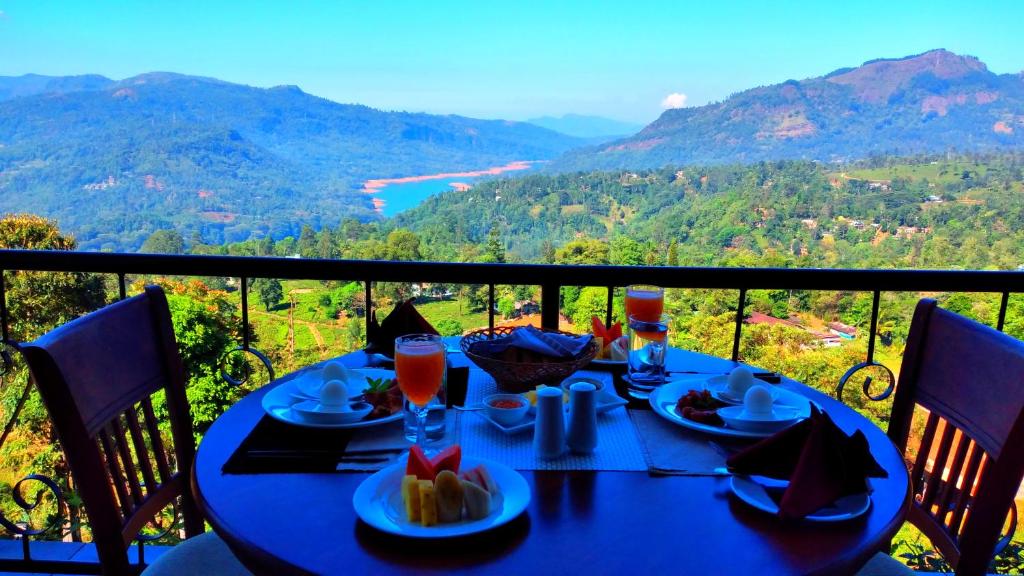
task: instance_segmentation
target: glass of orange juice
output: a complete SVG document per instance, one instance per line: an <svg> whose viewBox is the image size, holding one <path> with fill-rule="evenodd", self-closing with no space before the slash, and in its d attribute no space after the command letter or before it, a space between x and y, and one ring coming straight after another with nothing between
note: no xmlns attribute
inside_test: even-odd
<svg viewBox="0 0 1024 576"><path fill-rule="evenodd" d="M660 320L664 309L664 288L650 285L631 285L626 288L625 303L625 313L628 321L634 319L647 322L656 322Z"/></svg>
<svg viewBox="0 0 1024 576"><path fill-rule="evenodd" d="M446 369L445 346L440 336L431 334L413 334L395 338L395 368L399 386L415 413L417 422L416 443L424 448L427 441L426 435L427 417L429 410L428 406L438 393L444 381Z"/></svg>

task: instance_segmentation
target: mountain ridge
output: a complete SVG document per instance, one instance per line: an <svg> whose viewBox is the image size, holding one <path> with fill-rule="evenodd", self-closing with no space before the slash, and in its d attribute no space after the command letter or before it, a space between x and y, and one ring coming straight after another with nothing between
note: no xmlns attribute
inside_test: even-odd
<svg viewBox="0 0 1024 576"><path fill-rule="evenodd" d="M924 153L964 147L975 150L1024 147L1024 75L994 74L978 59L938 49L911 56L871 60L855 68L841 68L820 77L753 88L735 94L722 101L702 106L668 110L632 137L569 152L548 166L547 171L645 168L676 164L739 162L781 159L847 160L883 153Z"/></svg>

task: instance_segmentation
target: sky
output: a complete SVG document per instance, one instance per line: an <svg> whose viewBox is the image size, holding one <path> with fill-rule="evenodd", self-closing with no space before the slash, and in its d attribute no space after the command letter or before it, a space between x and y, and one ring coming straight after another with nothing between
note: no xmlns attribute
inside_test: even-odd
<svg viewBox="0 0 1024 576"><path fill-rule="evenodd" d="M979 57L997 74L1024 71L1024 0L809 2L766 0L580 2L568 0L500 2L401 1L198 2L189 0L131 2L23 0L0 0L0 75L95 73L118 79L156 70L206 76L262 87L293 83L307 92L340 102L365 104L376 108L520 120L543 115L591 114L644 124L656 118L665 108L702 105L751 87L817 76L875 58L906 56L939 47Z"/></svg>

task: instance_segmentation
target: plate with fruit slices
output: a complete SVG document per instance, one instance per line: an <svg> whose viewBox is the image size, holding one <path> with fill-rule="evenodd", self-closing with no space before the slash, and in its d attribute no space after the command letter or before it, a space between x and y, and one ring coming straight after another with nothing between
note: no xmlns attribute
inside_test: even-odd
<svg viewBox="0 0 1024 576"><path fill-rule="evenodd" d="M599 351L591 363L597 365L625 365L628 355L628 339L623 335L621 323L617 322L607 328L598 316L592 316L592 332L598 343Z"/></svg>
<svg viewBox="0 0 1024 576"><path fill-rule="evenodd" d="M416 445L411 449L408 458L373 474L358 486L353 496L353 505L358 516L369 525L388 533L415 538L444 538L468 535L492 529L512 521L525 510L531 498L530 487L522 475L507 466L491 460L469 457L462 459L460 448L455 444L431 460L426 459Z"/></svg>
<svg viewBox="0 0 1024 576"><path fill-rule="evenodd" d="M649 401L655 412L672 423L694 430L720 436L742 438L761 438L769 436L778 431L778 428L748 429L740 429L728 426L717 413L719 409L729 406L727 403L717 400L705 386L706 376L694 375L672 381L660 387L650 394ZM810 399L796 393L777 387L773 392L772 404L786 414L789 425L810 416Z"/></svg>

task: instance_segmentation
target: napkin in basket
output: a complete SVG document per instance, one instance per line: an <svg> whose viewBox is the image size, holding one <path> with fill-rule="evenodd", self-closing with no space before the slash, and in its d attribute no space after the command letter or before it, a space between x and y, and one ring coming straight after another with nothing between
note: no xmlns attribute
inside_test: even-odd
<svg viewBox="0 0 1024 576"><path fill-rule="evenodd" d="M860 430L849 436L838 428L829 416L811 405L811 417L733 455L727 461L727 466L735 473L765 476L778 479L789 479L789 484L779 502L779 517L792 519L801 518L831 504L841 497L868 491L867 477L887 477L886 471L882 469L871 454L866 438Z"/></svg>
<svg viewBox="0 0 1024 576"><path fill-rule="evenodd" d="M501 355L511 348L533 352L544 356L563 359L572 358L583 352L593 337L589 334L578 336L543 331L533 326L525 326L514 329L508 336L492 340L482 340L473 344L473 353L495 357Z"/></svg>
<svg viewBox="0 0 1024 576"><path fill-rule="evenodd" d="M413 307L413 298L405 301L400 302L384 320L378 324L375 311L371 312L371 317L367 332L367 344L366 351L383 354L389 357L394 357L395 339L401 336L411 334L438 334L437 330Z"/></svg>

